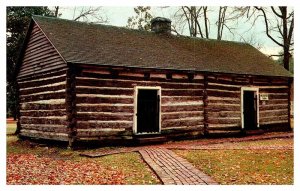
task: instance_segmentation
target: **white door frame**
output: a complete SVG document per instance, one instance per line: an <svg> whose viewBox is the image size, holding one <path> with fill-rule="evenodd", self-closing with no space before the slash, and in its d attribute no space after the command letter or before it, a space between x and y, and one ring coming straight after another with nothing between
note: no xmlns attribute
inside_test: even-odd
<svg viewBox="0 0 300 191"><path fill-rule="evenodd" d="M137 133L137 111L138 95L138 91L141 90L157 90L157 95L159 95L159 127L159 132L158 132L154 134L161 133L161 87L159 86L135 86L134 91L134 110L133 133L136 134L153 134L151 133Z"/></svg>
<svg viewBox="0 0 300 191"><path fill-rule="evenodd" d="M244 129L244 110L243 105L244 107L243 99L244 91L253 91L255 94L257 100L255 101L257 101L256 106L257 108L256 109L257 115L256 120L257 118L256 124L257 122L257 127L261 126L259 124L259 88L257 87L241 87L241 122L242 126L241 124L242 129Z"/></svg>

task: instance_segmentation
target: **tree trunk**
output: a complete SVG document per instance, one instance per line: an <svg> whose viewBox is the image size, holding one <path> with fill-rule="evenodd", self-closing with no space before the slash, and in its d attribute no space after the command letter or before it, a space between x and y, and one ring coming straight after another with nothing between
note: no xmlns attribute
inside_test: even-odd
<svg viewBox="0 0 300 191"><path fill-rule="evenodd" d="M288 37L287 20L287 7L280 7L280 10L282 14L281 17L282 17L283 31L283 42L284 48L283 46L284 51L284 55L283 62L284 68L288 70L289 72L289 57L290 59L289 48L290 42L288 41Z"/></svg>
<svg viewBox="0 0 300 191"><path fill-rule="evenodd" d="M58 17L59 6L55 6L55 17Z"/></svg>

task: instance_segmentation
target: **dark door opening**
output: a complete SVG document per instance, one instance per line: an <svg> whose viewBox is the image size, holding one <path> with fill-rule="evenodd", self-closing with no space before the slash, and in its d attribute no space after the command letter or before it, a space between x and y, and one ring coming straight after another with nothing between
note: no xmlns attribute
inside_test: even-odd
<svg viewBox="0 0 300 191"><path fill-rule="evenodd" d="M138 90L137 111L137 133L155 133L159 132L159 98L158 91L156 90Z"/></svg>
<svg viewBox="0 0 300 191"><path fill-rule="evenodd" d="M244 129L247 130L257 129L257 111L256 113L257 103L255 93L254 91L244 91L243 94L243 105Z"/></svg>

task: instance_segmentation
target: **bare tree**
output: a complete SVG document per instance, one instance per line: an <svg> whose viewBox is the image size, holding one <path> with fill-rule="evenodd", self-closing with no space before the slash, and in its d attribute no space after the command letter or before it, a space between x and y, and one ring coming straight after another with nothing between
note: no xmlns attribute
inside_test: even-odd
<svg viewBox="0 0 300 191"><path fill-rule="evenodd" d="M209 7L205 6L196 7L194 6L189 7L187 6L181 6L180 9L175 12L174 17L174 18L177 22L176 21L177 26L173 28L178 28L178 25L182 25L184 26L187 24L189 32L189 35L195 37L200 36L198 37L210 39L211 37L211 26L215 26L210 24L210 21L214 20L213 19L213 14L215 14L215 11L211 11L214 9L209 10ZM223 36L224 30L225 27L231 34L234 34L233 31L234 28L230 27L227 23L228 22L237 19L237 17L235 16L231 16L230 11L228 15L228 8L227 6L219 7L219 8L217 21L215 22L217 29L216 28L217 34L216 40L221 40ZM208 13L211 12L210 14Z"/></svg>
<svg viewBox="0 0 300 191"><path fill-rule="evenodd" d="M219 8L219 15L217 23L216 21L217 29L217 40L221 40L222 39L223 31L225 23L225 18L226 14L227 6L222 7L221 5Z"/></svg>
<svg viewBox="0 0 300 191"><path fill-rule="evenodd" d="M103 12L102 7L93 7L89 6L91 7L81 7L79 13L73 15L73 20L76 21L90 22L97 23L107 23L108 21L108 19L104 13L103 15ZM76 9L76 8L77 7L73 8ZM76 12L75 10L74 12Z"/></svg>
<svg viewBox="0 0 300 191"><path fill-rule="evenodd" d="M263 18L265 26L265 30L267 37L273 41L274 43L283 48L283 64L285 69L290 70L289 65L291 54L293 50L293 46L294 44L293 40L294 20L294 11L288 11L287 6L271 7L260 7L254 6L256 7L241 7L237 9L240 11L241 16L245 16L249 19L254 17L252 27L259 18ZM282 53L277 55L270 55L273 56L282 56Z"/></svg>
<svg viewBox="0 0 300 191"><path fill-rule="evenodd" d="M206 15L207 11L207 7L203 8L204 7L200 7L190 6L192 7L185 6L181 6L180 9L175 12L174 17L177 21L176 23L183 26L183 28L186 24L188 25L189 35L195 37L199 35L200 35L201 38L209 38L208 33L209 35L209 29L207 24L208 20L207 16ZM204 28L205 33L203 35L203 29L201 25L200 26L200 20L202 12L205 12L205 18L204 16L205 26L205 30Z"/></svg>
<svg viewBox="0 0 300 191"><path fill-rule="evenodd" d="M74 7L73 10L73 16L72 20L77 21L87 22L100 23L106 23L108 22L108 18L106 16L103 12L102 7L93 7L89 6L91 7ZM68 8L58 6L54 6L54 11L53 9L54 15L55 17L59 17L63 14L58 12L62 9L70 9Z"/></svg>
<svg viewBox="0 0 300 191"><path fill-rule="evenodd" d="M55 17L59 17L58 10L59 12L59 6L55 6L54 9L54 15Z"/></svg>

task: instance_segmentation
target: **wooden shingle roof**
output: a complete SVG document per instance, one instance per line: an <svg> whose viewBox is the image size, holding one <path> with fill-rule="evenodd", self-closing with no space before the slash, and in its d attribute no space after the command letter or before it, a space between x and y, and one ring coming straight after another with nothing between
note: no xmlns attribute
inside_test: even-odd
<svg viewBox="0 0 300 191"><path fill-rule="evenodd" d="M166 69L192 71L201 71L240 74L245 74L269 76L280 76L289 77L293 76L289 72L249 44L227 41L207 40L199 38L195 38L171 35L161 35L151 32L141 31L118 27L105 25L84 23L48 17L34 16L32 21L36 22L51 42L66 61L70 63L132 67L137 68L145 68Z"/></svg>

